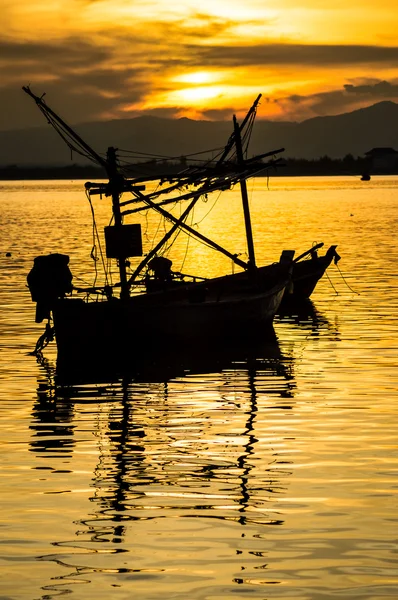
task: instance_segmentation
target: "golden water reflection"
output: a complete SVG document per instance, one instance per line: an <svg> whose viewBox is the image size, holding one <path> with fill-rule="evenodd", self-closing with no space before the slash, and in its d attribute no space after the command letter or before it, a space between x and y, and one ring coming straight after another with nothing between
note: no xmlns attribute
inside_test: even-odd
<svg viewBox="0 0 398 600"><path fill-rule="evenodd" d="M282 248L306 249L314 241L339 244L342 274L332 266L328 278L322 280L306 310L276 317L274 344L196 354L186 349L176 362L165 352L121 381L79 382L74 386L60 382L54 373L55 351L50 346L42 363L28 356L42 330L36 325L25 278L35 255L52 250L70 253L73 265L90 272L91 228L79 181L0 186L0 227L5 252L0 256L0 338L1 500L0 581L5 598L55 598L65 592L74 597L158 599L299 598L305 600L344 598L367 600L395 597L397 588L396 531L398 302L395 282L398 251L392 231L398 217L396 179L372 179L370 188L345 178L305 180L282 178L274 182L255 181L252 200L259 263L276 260ZM234 191L228 202L212 210L209 224L200 223L202 234L220 230L227 205L231 215L232 234L220 243L240 250L240 220ZM208 254L193 252L185 266L188 272L207 268ZM209 265L217 273L231 270L222 257ZM184 259L187 244L180 238L175 267ZM109 207L98 202L98 220L108 220ZM197 220L211 208L207 204L194 216Z"/></svg>
<svg viewBox="0 0 398 600"><path fill-rule="evenodd" d="M78 422L81 407L95 415L96 460L91 478L87 514L76 521L75 541L53 540L56 552L40 557L68 569L61 583L52 584L47 590L59 590L63 586L98 578L98 573L118 575L121 582L133 575L140 580L161 575L162 586L187 585L187 593L192 582L203 578L201 571L207 569L209 580L216 564L227 573L231 565L225 560L224 553L233 558L234 572L244 568L239 558L242 552L235 546L248 528L256 526L266 527L282 525L284 520L273 504L279 496L286 494L291 468L280 449L287 444L278 434L270 439L259 439L256 430L259 409L268 411L268 418L291 411L294 403L294 365L291 357L282 357L276 340L265 346L271 357L230 360L230 364L219 372L186 372L185 376L158 382L121 381L107 386L84 386L57 388L51 366L45 363L46 379L39 382L37 401L34 406L30 450L41 457L64 459L64 448L77 452L78 444L73 444L73 428L67 427L73 421ZM219 538L220 555L203 540L203 532L221 531L228 522L230 531L226 539ZM54 453L54 422L57 428L57 445ZM67 472L53 465L51 473ZM181 549L189 546L188 554ZM196 562L198 552L202 557Z"/></svg>

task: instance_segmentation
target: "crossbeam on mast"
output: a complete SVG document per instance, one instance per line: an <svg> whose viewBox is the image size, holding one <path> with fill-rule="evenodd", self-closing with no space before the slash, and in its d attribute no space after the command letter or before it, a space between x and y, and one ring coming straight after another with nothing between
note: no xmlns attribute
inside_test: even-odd
<svg viewBox="0 0 398 600"><path fill-rule="evenodd" d="M167 219L174 223L173 227L169 230L156 247L140 264L128 281L128 285L131 286L134 280L149 261L179 227L207 244L216 250L225 255L245 270L248 268L248 264L237 257L237 255L233 254L209 238L200 233L185 223L185 219L196 203L206 191L199 191L195 193L193 200L179 219L153 202L138 191L134 193L139 195L142 201L148 204L149 207L154 209Z"/></svg>

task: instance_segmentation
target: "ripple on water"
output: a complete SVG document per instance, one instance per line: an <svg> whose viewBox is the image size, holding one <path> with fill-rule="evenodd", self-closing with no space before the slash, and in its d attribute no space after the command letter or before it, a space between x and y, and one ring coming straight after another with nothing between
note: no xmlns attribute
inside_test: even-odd
<svg viewBox="0 0 398 600"><path fill-rule="evenodd" d="M271 356L268 351L201 361L199 367L181 360L175 365L167 354L155 373L144 370L126 385L121 381L57 388L54 379L54 349L40 365L29 355L43 326L35 325L25 278L35 254L67 249L73 266L88 274L92 244L89 207L83 204L79 184L0 185L0 229L11 257L0 256L0 367L1 473L2 479L0 561L5 568L1 581L5 598L54 598L63 593L100 598L188 599L277 598L308 600L340 599L376 600L397 595L396 529L397 451L397 301L395 281L397 247L389 232L397 214L396 179L373 181L368 188L346 179L304 180L281 178L268 191L262 179L255 183L259 201L253 199L256 244L267 261L278 260L281 248L307 249L315 239L338 244L342 261L321 281L306 314L280 314L275 321L277 340ZM230 195L231 230L221 243L228 247L244 248L237 194ZM215 273L230 271L230 264L196 249L186 264L187 272L199 271L207 261ZM211 226L222 231L225 207L211 211ZM109 222L108 206L97 204L99 225ZM176 265L185 258L186 244L182 243L177 249ZM148 229L159 225L149 219Z"/></svg>

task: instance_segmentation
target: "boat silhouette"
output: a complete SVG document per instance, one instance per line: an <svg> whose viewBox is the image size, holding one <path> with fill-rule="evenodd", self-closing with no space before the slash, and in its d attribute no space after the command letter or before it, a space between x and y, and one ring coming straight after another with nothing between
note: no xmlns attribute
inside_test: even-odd
<svg viewBox="0 0 398 600"><path fill-rule="evenodd" d="M26 86L25 91L71 148L102 166L110 180L106 183L86 182L86 192L91 204L93 195L102 195L111 198L113 223L105 228L106 259L117 262L120 280L113 284L109 279L104 260L104 286L79 287L74 285L68 256L56 253L36 258L28 279L32 300L36 302L36 322L47 321L46 328L36 347L36 353L55 337L60 364L81 365L122 365L122 372L131 361L148 354L154 347L163 349L176 348L191 343L212 345L217 339L227 344L242 336L250 337L260 329L266 337L272 334L272 322L285 293L295 297L308 297L336 253L333 245L323 258L316 255L319 245L294 259L294 251L283 251L279 262L262 266L257 265L254 246L246 180L279 164L281 148L247 159L247 150L261 94L257 98L240 125L234 115L231 136L217 157L188 168L175 175L158 175L149 177L150 181L159 180L155 190L147 192L148 177L127 178L123 175L116 148L109 147L105 159L98 154L39 97ZM215 191L221 192L235 185L240 185L248 258L247 262L187 224L187 219L200 199ZM178 232L187 233L231 259L243 271L217 277L191 276L172 270L172 261L162 254ZM144 254L140 224L124 222L128 215L149 210L159 213L172 224L161 239L148 253ZM180 217L176 217L164 207L175 202L188 204ZM141 261L132 273L128 274L129 258L141 256ZM132 196L122 201L125 194ZM301 260L309 255L311 260Z"/></svg>

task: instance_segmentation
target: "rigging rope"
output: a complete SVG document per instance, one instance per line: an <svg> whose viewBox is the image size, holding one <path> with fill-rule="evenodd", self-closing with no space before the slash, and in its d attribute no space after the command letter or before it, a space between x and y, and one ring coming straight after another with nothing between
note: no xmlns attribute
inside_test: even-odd
<svg viewBox="0 0 398 600"><path fill-rule="evenodd" d="M109 283L108 276L108 271L105 262L100 239L96 223L94 208L92 203L91 198L87 190L86 191L86 196L89 202L90 207L92 215L93 227L93 246L91 252L91 256L94 262L95 276L93 286L94 288L96 283L98 275L97 263L98 259L97 254L96 242L97 240L100 253L102 265L104 270L105 283L108 287Z"/></svg>
<svg viewBox="0 0 398 600"><path fill-rule="evenodd" d="M182 272L187 256L189 247L190 238L188 235L187 242L187 243L184 257L180 268L180 272ZM191 214L191 222L190 224L192 227L194 215L194 209L195 211L194 207Z"/></svg>
<svg viewBox="0 0 398 600"><path fill-rule="evenodd" d="M223 150L223 148L220 147L193 153L175 156L164 155L147 153L143 152L133 151L135 150L118 149L119 153L123 153L123 152L139 156L157 158L160 160L168 159L166 160L173 160L180 159L182 155L186 158L190 158L194 156L198 156L200 155Z"/></svg>
<svg viewBox="0 0 398 600"><path fill-rule="evenodd" d="M326 269L325 273L329 282L330 283L332 287L335 292L336 295L339 295L339 293L336 288L332 282L330 277Z"/></svg>
<svg viewBox="0 0 398 600"><path fill-rule="evenodd" d="M45 327L45 331L38 339L35 346L35 349L29 354L35 356L40 357L43 349L54 339L55 333L55 328L50 325L50 322L48 322Z"/></svg>
<svg viewBox="0 0 398 600"><path fill-rule="evenodd" d="M75 152L86 158L92 162L98 164L98 161L91 155L87 151L78 141L74 140L72 141L70 134L46 109L45 105L36 104L41 111L49 123L63 140L70 149L70 150Z"/></svg>
<svg viewBox="0 0 398 600"><path fill-rule="evenodd" d="M192 226L196 227L199 226L207 217L211 212L215 206L219 199L222 193L222 191L219 191L219 193L213 204L206 214L197 222ZM206 201L207 203L207 200Z"/></svg>
<svg viewBox="0 0 398 600"><path fill-rule="evenodd" d="M349 290L355 294L360 295L360 293L352 289L350 285L347 282L344 276L337 263L335 263L335 267L336 265L338 272L339 270L340 275L345 283Z"/></svg>

